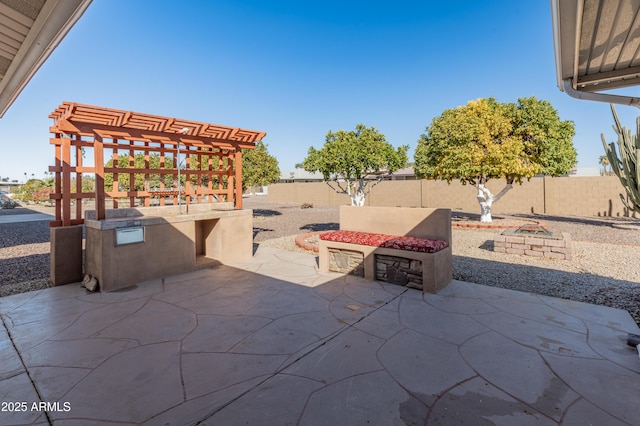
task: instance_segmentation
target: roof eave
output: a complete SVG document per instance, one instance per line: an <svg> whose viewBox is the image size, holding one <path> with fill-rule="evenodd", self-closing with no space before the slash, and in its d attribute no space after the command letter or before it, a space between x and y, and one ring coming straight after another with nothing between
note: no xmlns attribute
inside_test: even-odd
<svg viewBox="0 0 640 426"><path fill-rule="evenodd" d="M561 38L559 33L560 29L559 22L559 7L558 0L551 0L552 24L554 51L555 60L556 68L556 75L558 88L562 91L563 90L562 79L562 75Z"/></svg>
<svg viewBox="0 0 640 426"><path fill-rule="evenodd" d="M587 76L580 77L578 71L578 62L580 37L584 10L584 0L551 0L551 15L553 31L553 43L556 65L556 78L559 89L573 98L640 107L640 98L604 93L600 93L604 91L637 85L639 81L640 67L594 74Z"/></svg>
<svg viewBox="0 0 640 426"><path fill-rule="evenodd" d="M578 62L579 46L584 0L550 0L551 4L554 47L556 66L556 76L559 89L570 96L578 99L635 106L640 108L640 98L629 96L616 95L598 92L637 85L640 69L633 68L622 71L603 73L581 79L578 75Z"/></svg>
<svg viewBox="0 0 640 426"><path fill-rule="evenodd" d="M5 76L0 82L0 118L2 117L37 71L89 6L92 0L47 0L12 62Z"/></svg>

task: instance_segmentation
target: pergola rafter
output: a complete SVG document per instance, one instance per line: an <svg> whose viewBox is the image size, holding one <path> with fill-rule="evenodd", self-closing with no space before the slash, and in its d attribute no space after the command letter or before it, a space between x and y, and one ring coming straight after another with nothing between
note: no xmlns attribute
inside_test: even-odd
<svg viewBox="0 0 640 426"><path fill-rule="evenodd" d="M55 187L51 197L56 203L56 218L50 226L66 226L82 224L81 201L86 198L95 198L98 220L105 219L105 201L109 198L113 200L113 207L118 208L119 199L128 199L131 207L139 198L145 206L149 206L152 199L157 199L160 206L169 200L173 204L179 204L179 195L185 195L185 204L221 201L235 201L235 208L242 209L242 149L252 149L267 133L232 127L73 103L64 102L49 117L55 121L50 130L55 136L49 140L55 148L55 165L48 170L55 174ZM83 174L95 175L95 189L83 192L82 180ZM184 188L178 191L178 174L185 178ZM113 181L110 187L105 187L106 175ZM179 163L178 153L184 157L184 169ZM136 177L144 182L143 187L136 187ZM141 158L145 161L143 168L135 162ZM75 214L72 213L72 200L75 200ZM89 151L94 154L87 158Z"/></svg>

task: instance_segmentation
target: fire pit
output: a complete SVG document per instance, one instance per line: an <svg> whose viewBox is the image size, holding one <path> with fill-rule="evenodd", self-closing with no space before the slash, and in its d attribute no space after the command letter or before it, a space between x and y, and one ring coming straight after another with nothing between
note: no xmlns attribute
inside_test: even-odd
<svg viewBox="0 0 640 426"><path fill-rule="evenodd" d="M509 229L503 232L502 231L502 235L519 236L528 236L542 238L547 238L560 240L563 239L562 233L555 231L547 230L543 225L537 224L527 224L515 229Z"/></svg>
<svg viewBox="0 0 640 426"><path fill-rule="evenodd" d="M571 260L571 238L569 233L563 233L546 229L544 226L537 224L527 224L515 229L508 229L504 231L494 239L494 251L498 252L539 257L567 260Z"/></svg>

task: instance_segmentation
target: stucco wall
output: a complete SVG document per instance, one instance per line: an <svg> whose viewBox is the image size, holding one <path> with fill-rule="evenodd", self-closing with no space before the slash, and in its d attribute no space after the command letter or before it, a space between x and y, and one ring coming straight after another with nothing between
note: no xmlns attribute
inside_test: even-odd
<svg viewBox="0 0 640 426"><path fill-rule="evenodd" d="M85 272L97 278L101 291L109 291L118 290L145 281L189 271L210 265L213 260L223 262L233 262L250 258L253 250L252 228L252 210L213 210L206 211L206 207L190 207L194 212L176 215L174 206L146 209L122 209L108 212L114 214L133 214L143 212L156 212L157 216L125 216L98 221L91 219L85 219L86 235L86 255ZM116 230L129 226L142 226L144 230L144 241L126 245L115 245Z"/></svg>
<svg viewBox="0 0 640 426"><path fill-rule="evenodd" d="M604 176L602 177L536 177L520 185L516 184L505 196L494 205L492 211L498 214L532 213L569 216L629 216L618 195L625 192L616 176ZM375 206L447 208L468 212L479 212L479 206L476 198L477 190L472 186L453 181L450 185L443 181L419 180L385 181L376 186L366 201L366 205ZM316 183L287 183L270 185L268 191L269 202L311 203L315 205L347 205L351 203L346 195L337 194L324 182ZM504 180L494 180L487 185L495 195L505 186Z"/></svg>

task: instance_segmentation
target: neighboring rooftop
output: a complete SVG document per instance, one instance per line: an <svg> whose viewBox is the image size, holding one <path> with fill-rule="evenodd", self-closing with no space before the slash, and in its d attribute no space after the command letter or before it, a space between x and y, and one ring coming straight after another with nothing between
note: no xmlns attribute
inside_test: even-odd
<svg viewBox="0 0 640 426"><path fill-rule="evenodd" d="M307 171L302 168L297 168L288 172L283 172L280 178L282 182L290 181L299 182L314 182L323 181L323 174L316 172L312 173Z"/></svg>
<svg viewBox="0 0 640 426"><path fill-rule="evenodd" d="M301 168L297 168L288 172L282 172L280 179L281 182L319 182L324 180L322 174L318 172L311 173ZM394 180L398 180L415 179L413 165L399 170L389 175L387 179Z"/></svg>

